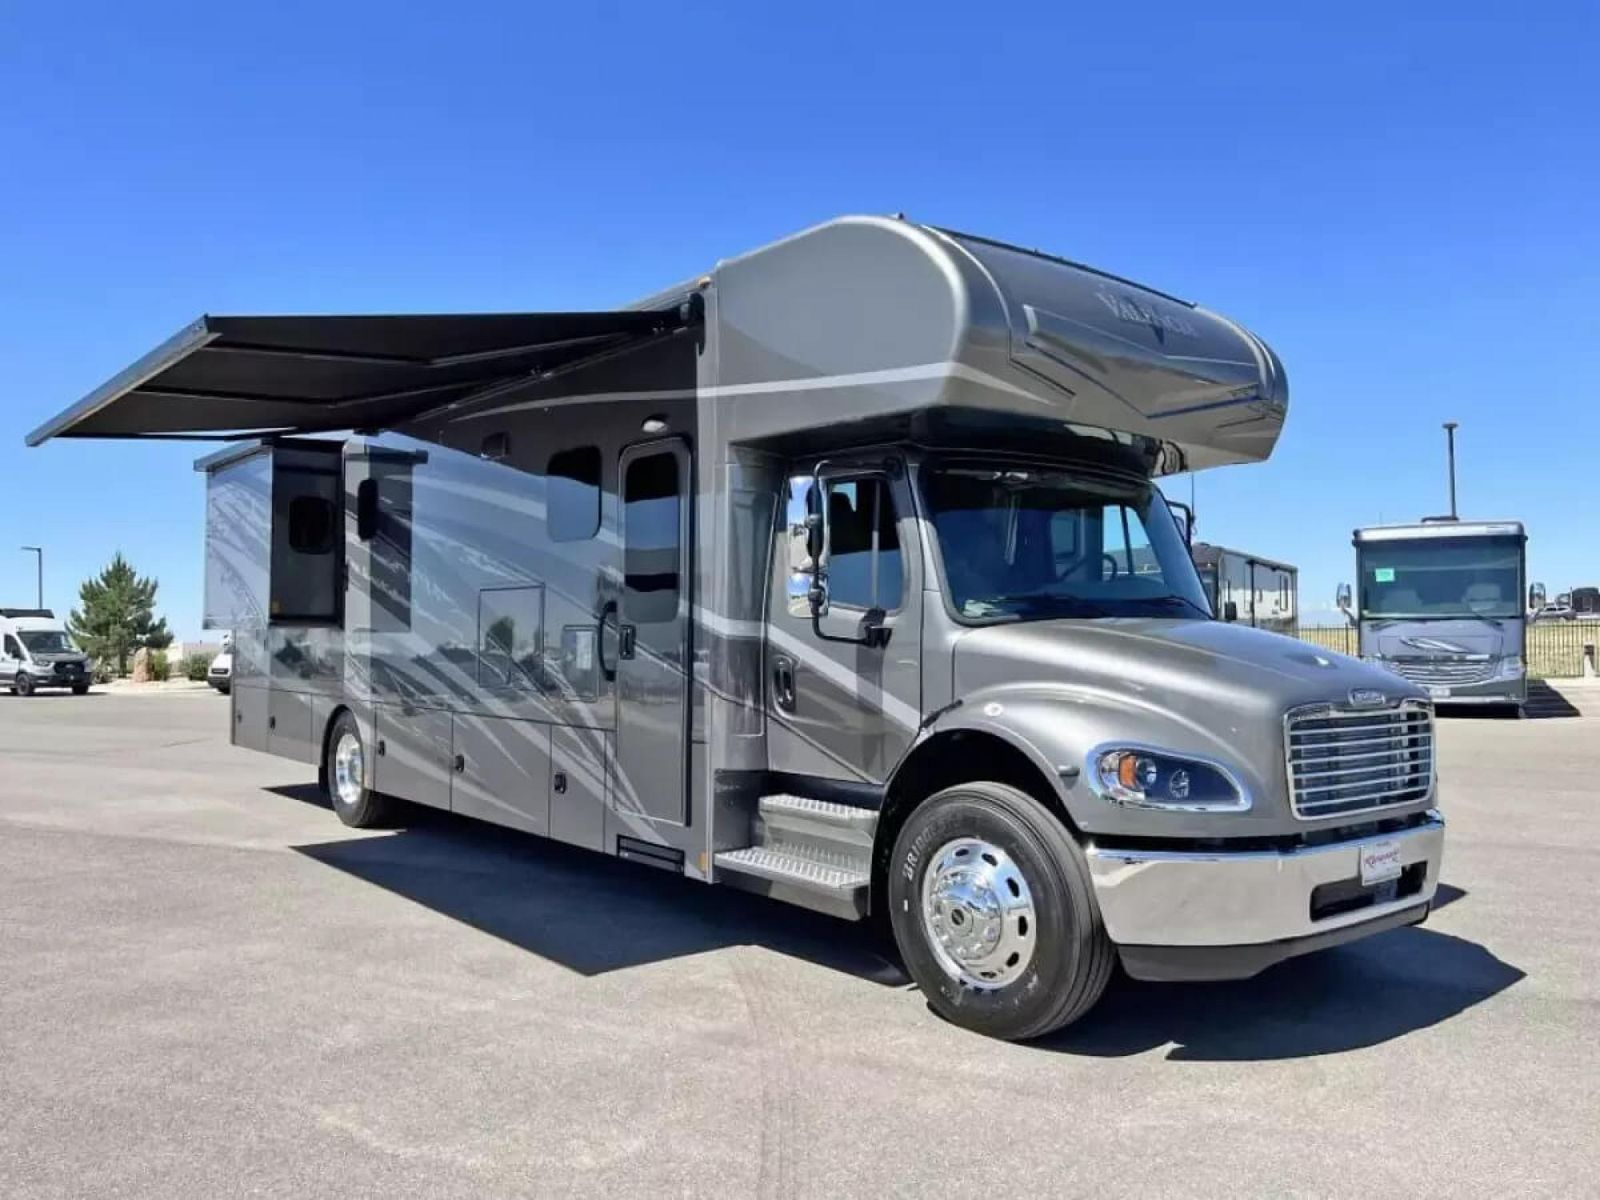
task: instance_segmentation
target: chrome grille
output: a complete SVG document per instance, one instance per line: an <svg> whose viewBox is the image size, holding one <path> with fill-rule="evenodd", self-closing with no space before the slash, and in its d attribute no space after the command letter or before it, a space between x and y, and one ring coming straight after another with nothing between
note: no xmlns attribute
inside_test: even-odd
<svg viewBox="0 0 1600 1200"><path fill-rule="evenodd" d="M1434 735L1431 707L1418 701L1406 701L1396 707L1364 709L1322 705L1293 710L1285 718L1287 759L1291 801L1297 818L1312 819L1364 813L1416 801L1429 795L1434 773Z"/></svg>
<svg viewBox="0 0 1600 1200"><path fill-rule="evenodd" d="M1426 685L1463 685L1484 682L1494 677L1497 663L1489 659L1468 660L1390 659L1382 663L1386 668L1413 682Z"/></svg>

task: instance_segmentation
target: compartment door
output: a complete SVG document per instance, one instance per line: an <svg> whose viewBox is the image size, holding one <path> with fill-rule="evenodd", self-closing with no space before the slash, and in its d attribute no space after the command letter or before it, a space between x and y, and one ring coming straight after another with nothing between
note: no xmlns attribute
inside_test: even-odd
<svg viewBox="0 0 1600 1200"><path fill-rule="evenodd" d="M532 721L457 714L453 722L454 749L451 800L452 811L543 836L549 831L550 726Z"/></svg>
<svg viewBox="0 0 1600 1200"><path fill-rule="evenodd" d="M617 697L617 720L614 803L621 813L676 825L686 824L689 697L691 571L690 454L682 441L664 440L628 447L620 458L624 578L614 650Z"/></svg>
<svg viewBox="0 0 1600 1200"><path fill-rule="evenodd" d="M451 775L451 718L448 712L399 704L375 705L376 756L374 770L374 784L377 790L414 802L445 809L450 807Z"/></svg>
<svg viewBox="0 0 1600 1200"><path fill-rule="evenodd" d="M231 690L231 705L233 717L232 741L235 746L266 752L269 748L269 689L264 686L250 685L240 686L236 678Z"/></svg>

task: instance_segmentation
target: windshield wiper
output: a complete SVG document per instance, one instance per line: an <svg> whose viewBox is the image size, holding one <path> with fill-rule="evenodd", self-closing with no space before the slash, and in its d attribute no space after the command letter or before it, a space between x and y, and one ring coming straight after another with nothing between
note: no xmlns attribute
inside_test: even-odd
<svg viewBox="0 0 1600 1200"><path fill-rule="evenodd" d="M1134 602L1155 604L1160 603L1177 603L1192 611L1203 619L1213 619L1212 614L1189 598L1174 593L1148 597L1141 597L1133 598Z"/></svg>

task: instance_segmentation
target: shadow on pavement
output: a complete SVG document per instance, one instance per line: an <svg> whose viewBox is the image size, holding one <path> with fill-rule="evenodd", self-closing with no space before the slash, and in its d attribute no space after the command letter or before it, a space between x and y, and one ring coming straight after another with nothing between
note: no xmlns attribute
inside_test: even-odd
<svg viewBox="0 0 1600 1200"><path fill-rule="evenodd" d="M864 979L899 987L909 980L868 926L854 926L799 908L512 831L426 809L412 809L407 826L391 834L293 847L297 852L583 974L593 975L735 945L757 945ZM315 787L269 789L309 803L325 804Z"/></svg>
<svg viewBox="0 0 1600 1200"><path fill-rule="evenodd" d="M428 809L411 809L407 826L388 834L297 846L296 852L587 976L737 945L753 945L895 988L910 984L891 947L870 923L853 925L794 907ZM1516 983L1524 974L1472 942L1415 926L1281 964L1251 980L1208 984L1143 984L1119 975L1097 1009L1075 1026L1034 1044L1039 1049L1089 1056L1129 1056L1170 1045L1173 1060L1269 1060L1328 1054L1378 1044L1448 1019ZM294 800L326 806L318 788L303 785L269 789ZM1461 889L1440 885L1435 911L1464 897Z"/></svg>
<svg viewBox="0 0 1600 1200"><path fill-rule="evenodd" d="M1531 719L1568 718L1582 716L1581 710L1565 694L1541 680L1529 680L1527 703L1524 710L1524 716Z"/></svg>
<svg viewBox="0 0 1600 1200"><path fill-rule="evenodd" d="M1169 1059L1180 1061L1251 1061L1307 1057L1373 1046L1447 1020L1517 983L1525 974L1475 943L1422 927L1410 927L1283 963L1250 980L1205 984L1141 984L1120 976L1088 1018L1038 1044L1063 1053L1123 1057L1170 1045ZM1460 889L1441 889L1441 905L1461 897Z"/></svg>

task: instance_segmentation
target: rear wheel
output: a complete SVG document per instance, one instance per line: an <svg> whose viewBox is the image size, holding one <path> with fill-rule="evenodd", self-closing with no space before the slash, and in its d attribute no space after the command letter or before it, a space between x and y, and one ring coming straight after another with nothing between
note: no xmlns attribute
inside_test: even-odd
<svg viewBox="0 0 1600 1200"><path fill-rule="evenodd" d="M27 697L34 695L35 688L32 678L25 672L18 672L14 680L13 691L20 696Z"/></svg>
<svg viewBox="0 0 1600 1200"><path fill-rule="evenodd" d="M1110 978L1115 956L1096 903L1086 858L1060 821L1035 798L1014 788L991 782L964 783L937 793L912 814L898 836L890 861L887 887L892 928L906 966L936 1012L949 1021L992 1037L1014 1040L1038 1037L1078 1019L1098 1001Z"/></svg>
<svg viewBox="0 0 1600 1200"><path fill-rule="evenodd" d="M368 759L358 725L350 712L342 712L335 722L327 742L324 775L325 787L334 810L342 822L352 827L366 828L384 824L392 814L392 800L368 786L371 777Z"/></svg>

